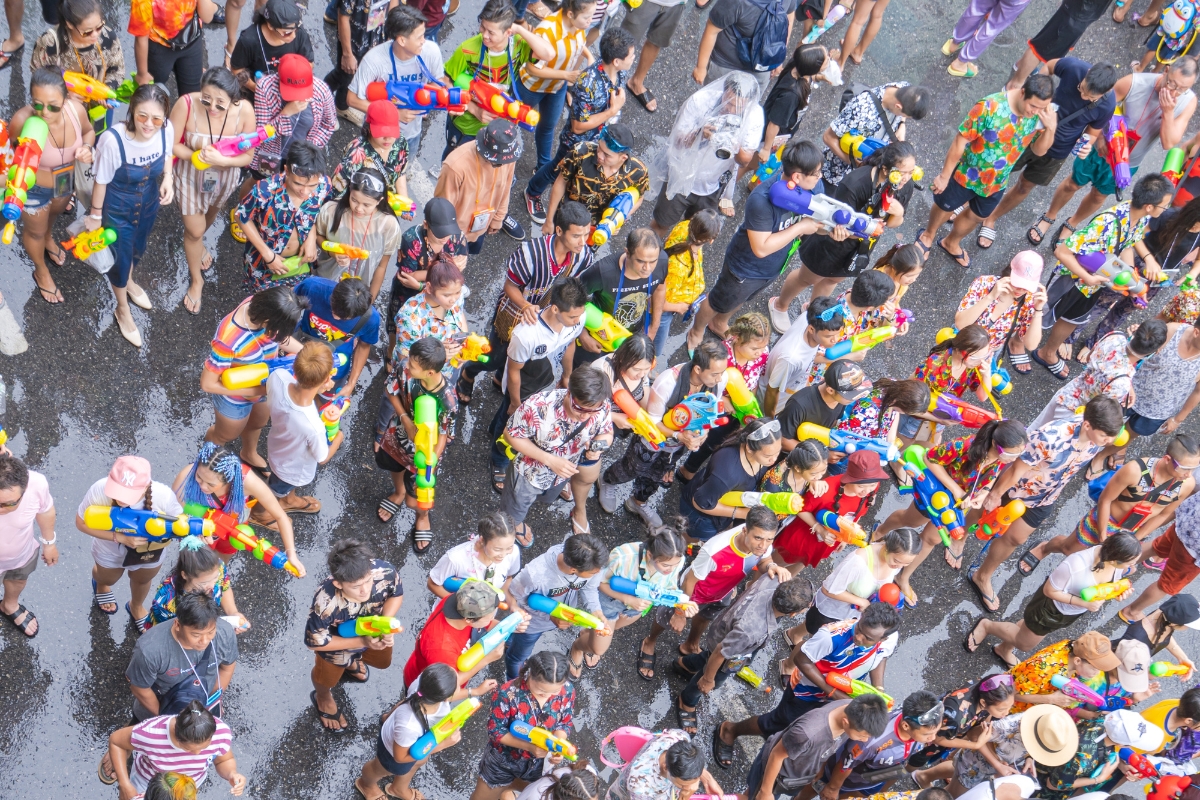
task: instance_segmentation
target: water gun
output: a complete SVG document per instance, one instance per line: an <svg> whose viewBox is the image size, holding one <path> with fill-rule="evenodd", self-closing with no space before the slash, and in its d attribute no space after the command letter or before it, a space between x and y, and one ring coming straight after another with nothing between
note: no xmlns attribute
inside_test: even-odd
<svg viewBox="0 0 1200 800"><path fill-rule="evenodd" d="M1025 513L1026 507L1023 501L1019 499L1015 499L1004 505L1000 506L985 514L968 528L967 533L973 533L978 540L986 541L1006 533L1011 524Z"/></svg>
<svg viewBox="0 0 1200 800"><path fill-rule="evenodd" d="M900 489L900 495L912 495L917 509L937 526L944 544L949 548L949 539L960 540L965 537L965 523L962 512L953 495L927 467L925 460L926 450L918 445L910 445L904 452L902 459L904 468L912 476L909 485Z"/></svg>
<svg viewBox="0 0 1200 800"><path fill-rule="evenodd" d="M899 453L896 444L881 438L870 438L848 431L826 428L811 422L804 422L798 427L796 436L797 440L813 439L819 441L830 450L848 455L860 450L867 450L877 453L882 463L899 460Z"/></svg>
<svg viewBox="0 0 1200 800"><path fill-rule="evenodd" d="M73 250L76 258L82 261L87 259L90 255L103 250L117 241L118 236L116 230L109 228L100 228L94 231L82 230L72 238L59 244L66 250Z"/></svg>
<svg viewBox="0 0 1200 800"><path fill-rule="evenodd" d="M736 367L728 367L725 371L726 383L725 389L733 407L733 415L743 424L751 420L763 417L763 413L755 396L750 390L741 373Z"/></svg>
<svg viewBox="0 0 1200 800"><path fill-rule="evenodd" d="M183 510L190 516L203 519L214 526L213 535L224 540L234 549L247 552L255 558L276 569L281 569L296 577L300 577L299 571L288 559L286 555L268 541L257 537L250 526L239 522L237 517L220 510L193 503L186 503Z"/></svg>
<svg viewBox="0 0 1200 800"><path fill-rule="evenodd" d="M983 410L949 394L935 391L931 393L931 400L927 411L945 424L958 424L968 428L975 429L981 428L985 423L999 419L999 416L991 411Z"/></svg>
<svg viewBox="0 0 1200 800"><path fill-rule="evenodd" d="M869 543L867 535L860 525L850 517L839 516L832 510L826 509L814 513L818 523L832 532L838 540L844 543L858 547L866 547Z"/></svg>
<svg viewBox="0 0 1200 800"><path fill-rule="evenodd" d="M1191 669L1186 665L1176 664L1168 662L1157 661L1150 664L1150 674L1155 677L1168 677L1187 674Z"/></svg>
<svg viewBox="0 0 1200 800"><path fill-rule="evenodd" d="M850 206L825 195L818 195L781 180L770 186L770 202L777 207L801 216L809 217L822 224L825 230L832 231L834 227L842 225L851 236L862 239L876 239L884 230L883 222L855 210Z"/></svg>
<svg viewBox="0 0 1200 800"><path fill-rule="evenodd" d="M326 240L322 242L321 247L324 251L337 255L341 255L358 260L370 258L370 252L365 249L348 245L343 243Z"/></svg>
<svg viewBox="0 0 1200 800"><path fill-rule="evenodd" d="M280 368L293 369L295 355L255 363L240 365L227 369L221 374L220 379L222 386L229 389L243 389L261 385L266 381L271 370Z"/></svg>
<svg viewBox="0 0 1200 800"><path fill-rule="evenodd" d="M68 91L85 100L103 105L107 108L113 107L119 101L117 92L112 89L102 82L80 72L66 71L62 74Z"/></svg>
<svg viewBox="0 0 1200 800"><path fill-rule="evenodd" d="M425 83L389 80L372 82L367 85L365 99L369 102L384 100L390 102L399 109L420 111L443 110L456 114L461 114L467 110L467 101L461 89L453 87L448 88L435 83Z"/></svg>
<svg viewBox="0 0 1200 800"><path fill-rule="evenodd" d="M742 680L753 688L763 688L764 692L769 694L772 690L771 686L763 686L763 678L753 671L750 666L746 665L741 667L735 674L737 678Z"/></svg>
<svg viewBox="0 0 1200 800"><path fill-rule="evenodd" d="M222 139L214 143L213 147L223 156L231 158L236 157L276 137L276 130L272 125L259 126L256 131L240 134L235 137ZM202 159L200 150L192 152L191 161L193 166L198 170L204 170L212 166Z"/></svg>
<svg viewBox="0 0 1200 800"><path fill-rule="evenodd" d="M748 492L734 491L723 494L718 502L725 505L735 507L746 507L763 506L779 515L793 515L799 513L803 508L802 495L791 492Z"/></svg>
<svg viewBox="0 0 1200 800"><path fill-rule="evenodd" d="M1013 388L1011 375L1007 369L998 363L993 365L991 373L992 377L991 380L993 393L1003 395L1009 394Z"/></svg>
<svg viewBox="0 0 1200 800"><path fill-rule="evenodd" d="M49 130L45 121L36 115L31 115L23 125L13 157L13 162L8 171L8 181L4 193L0 214L7 222L3 229L0 239L4 244L11 244L15 231L15 222L19 220L24 210L28 191L36 184L36 176L41 156L49 135Z"/></svg>
<svg viewBox="0 0 1200 800"><path fill-rule="evenodd" d="M1114 114L1109 120L1105 127L1104 136L1107 147L1106 159L1113 171L1115 185L1118 191L1128 187L1131 181L1131 170L1129 164L1130 151L1126 123L1123 114Z"/></svg>
<svg viewBox="0 0 1200 800"><path fill-rule="evenodd" d="M340 419L349 405L349 397L339 397L325 405L321 410L320 415L325 427L328 442L332 442L338 433L340 425Z"/></svg>
<svg viewBox="0 0 1200 800"><path fill-rule="evenodd" d="M892 338L897 334L897 328L889 325L862 331L845 340L841 341L830 347L824 349L824 358L831 362L849 355L853 353L872 349L879 344Z"/></svg>
<svg viewBox="0 0 1200 800"><path fill-rule="evenodd" d="M619 387L613 391L613 399L621 412L626 415L635 434L641 436L652 450L657 450L665 441L665 437L647 411L643 409L626 389Z"/></svg>
<svg viewBox="0 0 1200 800"><path fill-rule="evenodd" d="M613 352L632 334L608 313L591 303L586 303L585 308L584 326L589 333L600 345L603 352Z"/></svg>
<svg viewBox="0 0 1200 800"><path fill-rule="evenodd" d="M721 416L721 404L713 395L701 392L688 396L664 415L663 425L673 431L690 431L694 432L705 431L718 426L728 424L730 418Z"/></svg>
<svg viewBox="0 0 1200 800"><path fill-rule="evenodd" d="M97 530L111 531L159 542L175 537L198 536L213 536L215 525L201 518L184 515L176 517L164 515L154 511L115 506L91 505L84 512L84 522L87 527Z"/></svg>
<svg viewBox="0 0 1200 800"><path fill-rule="evenodd" d="M1135 751L1128 747L1121 747L1119 751L1119 757L1123 761L1135 772L1143 779L1152 780L1156 780L1160 778L1160 774L1157 769L1147 757Z"/></svg>
<svg viewBox="0 0 1200 800"><path fill-rule="evenodd" d="M410 219L415 209L415 203L412 199L391 191L387 191L387 197L388 203L394 214Z"/></svg>
<svg viewBox="0 0 1200 800"><path fill-rule="evenodd" d="M512 98L496 86L479 79L471 79L469 86L470 96L481 108L499 117L507 118L526 130L533 131L540 120L539 112L528 105Z"/></svg>
<svg viewBox="0 0 1200 800"><path fill-rule="evenodd" d="M752 189L776 172L781 166L782 151L785 147L781 146L776 151L772 152L768 161L761 163L751 177L748 184L749 188Z"/></svg>
<svg viewBox="0 0 1200 800"><path fill-rule="evenodd" d="M598 247L604 244L616 235L626 222L633 212L633 208L640 196L639 190L635 187L629 187L616 195L603 213L599 223L593 231L589 242L591 246Z"/></svg>
<svg viewBox="0 0 1200 800"><path fill-rule="evenodd" d="M813 43L826 31L832 27L846 15L847 11L846 7L839 4L833 7L824 21L818 24L807 34L802 38L802 44L809 44Z"/></svg>
<svg viewBox="0 0 1200 800"><path fill-rule="evenodd" d="M647 582L640 580L634 581L614 574L609 580L609 585L612 590L621 594L631 595L650 602L653 606L680 607L690 602L690 596L678 589L669 587L656 588Z"/></svg>
<svg viewBox="0 0 1200 800"><path fill-rule="evenodd" d="M310 272L310 267L308 263L302 260L302 256L298 254L290 257L284 258L282 263L286 271L281 274L276 274L272 273L268 276L270 280L275 281L283 280L299 276Z"/></svg>
<svg viewBox="0 0 1200 800"><path fill-rule="evenodd" d="M1152 787L1148 787L1147 800L1179 800L1183 792L1192 784L1191 776L1184 776L1164 775Z"/></svg>
<svg viewBox="0 0 1200 800"><path fill-rule="evenodd" d="M457 667L460 672L468 672L479 664L483 658L507 641L512 634L522 624L524 617L517 613L512 613L489 630L465 652L458 657Z"/></svg>
<svg viewBox="0 0 1200 800"><path fill-rule="evenodd" d="M425 759L433 750L438 745L455 732L462 728L468 718L483 705L478 698L469 697L457 705L449 714L433 726L415 742L409 749L409 756L418 761Z"/></svg>
<svg viewBox="0 0 1200 800"><path fill-rule="evenodd" d="M534 727L521 720L515 720L510 724L509 733L515 737L551 753L559 754L568 761L573 762L577 761L577 751L575 746L565 739L557 736L542 727Z"/></svg>
<svg viewBox="0 0 1200 800"><path fill-rule="evenodd" d="M1078 702L1095 706L1102 709L1106 707L1107 702L1105 698L1076 678L1068 678L1064 675L1060 674L1051 677L1051 685L1066 696Z"/></svg>
<svg viewBox="0 0 1200 800"><path fill-rule="evenodd" d="M489 341L486 337L473 333L468 333L461 341L462 346L458 355L451 359L451 367L456 369L464 362L474 362L487 363L490 358L491 346Z"/></svg>
<svg viewBox="0 0 1200 800"><path fill-rule="evenodd" d="M435 472L438 461L436 446L438 438L437 411L437 401L433 396L426 394L418 397L414 403L413 421L416 428L413 462L415 470L415 477L417 508L425 510L433 508L434 503L436 476Z"/></svg>
<svg viewBox="0 0 1200 800"><path fill-rule="evenodd" d="M363 616L340 623L336 630L338 637L351 638L358 636L378 638L387 635L400 632L404 629L398 619L387 616Z"/></svg>
<svg viewBox="0 0 1200 800"><path fill-rule="evenodd" d="M1081 589L1080 596L1084 602L1105 601L1118 597L1131 589L1132 585L1130 579L1124 578L1114 582L1107 582Z"/></svg>
<svg viewBox="0 0 1200 800"><path fill-rule="evenodd" d="M824 675L826 683L833 688L853 698L869 694L874 694L884 699L889 710L893 707L894 701L889 695L869 684L856 679L852 679L841 673L832 670Z"/></svg>
<svg viewBox="0 0 1200 800"><path fill-rule="evenodd" d="M595 616L585 611L571 607L538 593L532 593L526 599L526 603L531 609L568 622L577 626L597 631L601 635L610 635L610 632L601 620Z"/></svg>
<svg viewBox="0 0 1200 800"><path fill-rule="evenodd" d="M1186 159L1186 151L1182 148L1176 147L1167 151L1161 172L1170 181L1177 186L1182 178Z"/></svg>
<svg viewBox="0 0 1200 800"><path fill-rule="evenodd" d="M1106 279L1109 289L1132 298L1136 306L1143 308L1148 304L1147 296L1148 284L1136 271L1117 256L1101 252L1076 255L1079 264L1090 273Z"/></svg>
<svg viewBox="0 0 1200 800"><path fill-rule="evenodd" d="M139 86L136 80L136 73L131 72L129 78L124 81L116 88L115 93L117 99L121 102L127 104L136 90Z"/></svg>
<svg viewBox="0 0 1200 800"><path fill-rule="evenodd" d="M856 163L860 163L878 150L884 147L886 143L878 139L865 136L855 129L839 137L839 145L843 152L850 156Z"/></svg>

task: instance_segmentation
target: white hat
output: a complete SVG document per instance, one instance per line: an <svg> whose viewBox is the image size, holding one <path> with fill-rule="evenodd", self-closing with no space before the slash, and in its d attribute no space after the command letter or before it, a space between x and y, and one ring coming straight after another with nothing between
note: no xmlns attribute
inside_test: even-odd
<svg viewBox="0 0 1200 800"><path fill-rule="evenodd" d="M1139 713L1124 709L1110 712L1105 719L1104 726L1108 738L1118 745L1131 747L1144 752L1152 752L1158 749L1164 740L1164 733L1161 728L1147 720Z"/></svg>
<svg viewBox="0 0 1200 800"><path fill-rule="evenodd" d="M1117 669L1119 681L1125 692L1134 693L1147 691L1149 687L1149 674L1150 652L1145 643L1131 639L1120 641L1114 652L1121 662Z"/></svg>

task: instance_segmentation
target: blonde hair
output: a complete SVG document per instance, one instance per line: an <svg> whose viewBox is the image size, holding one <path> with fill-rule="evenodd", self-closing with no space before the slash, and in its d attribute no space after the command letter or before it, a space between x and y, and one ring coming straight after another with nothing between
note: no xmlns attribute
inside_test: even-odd
<svg viewBox="0 0 1200 800"><path fill-rule="evenodd" d="M333 369L333 361L332 352L329 346L314 340L308 340L296 357L292 368L298 384L302 389L311 390L322 386L329 378Z"/></svg>

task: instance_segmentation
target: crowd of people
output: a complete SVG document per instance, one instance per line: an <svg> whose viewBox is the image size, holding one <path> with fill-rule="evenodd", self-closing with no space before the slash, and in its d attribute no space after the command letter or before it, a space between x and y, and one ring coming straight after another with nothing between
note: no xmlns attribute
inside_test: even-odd
<svg viewBox="0 0 1200 800"><path fill-rule="evenodd" d="M42 301L67 303L50 270L67 258L50 234L60 215L79 216L78 236L105 232L87 260L111 282L121 336L143 346L131 305L153 309L135 279L161 207L179 201L190 281L183 308L198 315L213 259L204 236L220 220L243 245L247 297L221 318L199 377L215 413L192 462L159 483L147 458L123 454L80 500L74 525L91 539L93 605L105 615L121 613L120 580L129 578L124 612L140 635L128 668L132 723L112 733L96 774L123 799L193 798L212 767L237 796L246 788L222 709L253 614L239 608L227 567L240 551L298 577L321 576L305 627L314 720L331 736L350 728L333 689L390 668L404 590L398 568L357 537L334 541L320 569L300 562L290 515L320 515L321 501L302 491L344 443L339 420L385 334L384 392L374 416L373 460L392 480L375 511L380 523L412 510L411 550L436 560L424 586L437 600L403 665L404 695L383 715L373 757L353 785L366 800L423 798L413 783L423 763L458 744L471 711L489 705L473 800L648 800L720 795L740 737L763 740L739 793L750 800L879 795L911 776L913 800L1100 797L1147 774L1126 752L1147 753L1161 775L1187 775L1200 745L1200 687L1134 711L1164 689L1158 677L1195 678L1195 664L1174 634L1200 627L1200 603L1186 590L1200 573L1200 440L1179 430L1200 402L1200 199L1192 198L1200 136L1184 139L1196 107L1197 62L1157 1L1140 19L1153 33L1132 73L1071 52L1106 4L1063 0L1006 80L968 110L930 182L934 206L915 241L874 252L886 229L900 226L923 173L907 132L931 113L934 91L899 80L872 88L842 81L879 33L888 1L712 0L692 75L700 87L678 107L662 152L642 154L622 113L630 96L648 113L670 112L649 86L655 60L671 43L686 3L486 0L474 34L444 57L437 33L457 4L431 0L330 0L324 19L337 30L332 72L318 80L302 2L257 0L243 30L244 0L134 2L127 25L135 43L133 78L99 0L44 2L49 30L34 43L29 100L7 123L17 159L39 147L35 179L6 189ZM962 643L967 653L989 646L1001 669L946 692L887 696L887 662L901 644L900 613L924 603L910 579L937 548L975 591L981 611ZM629 677L659 683L669 669L684 677L668 730L620 729L612 738L619 755L575 753L573 712L580 675L598 665L617 634L649 615ZM998 275L979 275L954 307L924 309L947 323L907 378L883 377L871 348L911 330L904 298L932 257L972 269L971 250L997 247L1000 220L1040 186L1054 196ZM41 629L20 595L38 564L59 561L50 482L6 451L0 454L0 613L27 638ZM437 476L481 375L502 397L486 438L497 505L466 541L437 526ZM951 76L977 77L979 55L1028 3L972 0L942 50ZM472 331L463 308L466 264L498 233L517 241L487 331ZM714 720L711 742L696 740L707 697L731 677L781 684L776 708L756 717ZM432 116L445 115L443 162L418 224L406 174ZM1053 561L1016 621L1000 620L998 568L1016 554L1017 581ZM566 538L533 556L532 507L563 499L572 506ZM816 142L796 134L819 83L846 85L838 112ZM1093 504L1075 526L1032 537L1080 473ZM1063 385L1038 415L1010 415L1035 364ZM611 546L592 530L622 511L645 525L645 539ZM859 525L893 481L913 500L866 531ZM1060 633L1118 602L1121 635ZM0 69L21 56L21 3L6 3L10 34L0 45ZM225 18L225 63L203 68L203 31ZM778 675L756 676L749 664L781 636L787 647ZM710 284L705 272L724 218L737 225ZM792 41L817 36L846 16L841 48ZM518 163L530 138L537 158L514 206ZM555 628L577 634L565 653L537 646ZM329 150L341 117L358 132L341 154ZM125 100L122 106L82 86L78 72ZM1153 318L1130 323L1160 292L1167 301ZM659 639L669 629L683 641L660 661ZM621 766L606 789L593 761ZM651 225L625 224L651 198ZM1160 574L1139 593L1130 580L1142 569ZM1183 151L1156 172L1159 149Z"/></svg>

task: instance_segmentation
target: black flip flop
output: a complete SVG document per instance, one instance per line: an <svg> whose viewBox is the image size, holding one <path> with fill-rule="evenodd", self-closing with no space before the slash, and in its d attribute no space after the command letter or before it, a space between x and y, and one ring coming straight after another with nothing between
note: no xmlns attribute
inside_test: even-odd
<svg viewBox="0 0 1200 800"><path fill-rule="evenodd" d="M657 676L656 664L657 652L651 653L645 653L639 644L637 655L635 671L639 678L648 682L655 680ZM651 670L655 673L649 677L645 675L640 671L643 669Z"/></svg>
<svg viewBox="0 0 1200 800"><path fill-rule="evenodd" d="M986 613L991 614L999 613L1000 607L999 598L994 595L990 597L986 596L983 591L973 579L974 572L970 571L965 576L966 581L980 599L980 603ZM988 600L995 603L997 607L993 610L988 608Z"/></svg>
<svg viewBox="0 0 1200 800"><path fill-rule="evenodd" d="M648 109L649 102L657 100L652 91L647 86L641 94L635 93L631 90L628 90L630 95L640 104L647 113L656 113L658 109Z"/></svg>
<svg viewBox="0 0 1200 800"><path fill-rule="evenodd" d="M356 663L362 664L363 669L362 673L352 672L349 668L343 669L343 679L350 682L362 684L368 682L370 675L370 668L360 660L351 664L352 667Z"/></svg>
<svg viewBox="0 0 1200 800"><path fill-rule="evenodd" d="M993 645L989 650L991 656L1004 666L1005 669L1011 669L1015 667L1019 664L1013 664L1000 657L1000 655L994 650L997 645Z"/></svg>
<svg viewBox="0 0 1200 800"><path fill-rule="evenodd" d="M348 729L349 725L347 720L344 721L340 708L333 714L323 713L317 703L316 694L316 690L310 691L310 700L319 717L342 724L341 728L330 728L323 725L320 727L324 730L336 734L344 734Z"/></svg>
<svg viewBox="0 0 1200 800"><path fill-rule="evenodd" d="M973 656L978 651L978 647L981 646L982 642L976 642L976 650L971 650L969 646L975 632L978 627L981 620L979 620L972 625L968 631L967 635L962 642L962 646L965 652Z"/></svg>
<svg viewBox="0 0 1200 800"><path fill-rule="evenodd" d="M15 59L19 60L18 56L25 50L25 43L23 43L13 51L6 51L0 50L0 70L10 67Z"/></svg>
<svg viewBox="0 0 1200 800"><path fill-rule="evenodd" d="M1025 578L1032 574L1040 563L1041 559L1032 554L1033 548L1029 548L1023 553L1018 562L1017 567L1017 572ZM1028 566L1028 571L1021 570L1021 566Z"/></svg>
<svg viewBox="0 0 1200 800"><path fill-rule="evenodd" d="M945 253L957 264L964 269L969 269L971 265L971 259L965 248L960 249L960 253L956 255L950 252L944 243L946 237L936 240L936 246Z"/></svg>
<svg viewBox="0 0 1200 800"><path fill-rule="evenodd" d="M721 723L719 723L714 727L712 739L712 752L714 760L720 768L727 769L732 767L735 754L734 746L729 744L724 743L720 737Z"/></svg>

